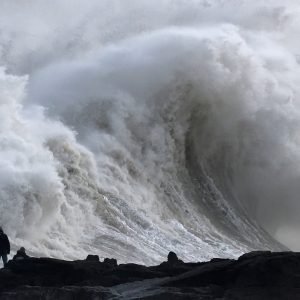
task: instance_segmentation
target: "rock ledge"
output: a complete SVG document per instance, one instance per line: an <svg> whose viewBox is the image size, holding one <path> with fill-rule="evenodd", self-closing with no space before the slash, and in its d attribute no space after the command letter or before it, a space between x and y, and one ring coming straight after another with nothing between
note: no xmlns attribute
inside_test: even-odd
<svg viewBox="0 0 300 300"><path fill-rule="evenodd" d="M116 260L108 259L104 262L97 261L96 257L90 256L88 260L69 261L47 258L31 258L19 261L10 261L5 269L0 270L0 299L29 299L33 300L38 299L145 299L226 299L230 300L237 299L300 299L300 253L290 252L282 252L258 251L245 254L236 260L228 259L213 259L209 262L185 263L179 260L172 254L172 261L166 262L156 266L146 266L134 264L117 264Z"/></svg>

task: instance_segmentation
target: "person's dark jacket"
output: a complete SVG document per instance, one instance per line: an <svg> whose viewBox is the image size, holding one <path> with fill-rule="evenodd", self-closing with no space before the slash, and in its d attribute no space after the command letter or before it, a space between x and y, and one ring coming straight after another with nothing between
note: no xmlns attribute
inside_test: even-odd
<svg viewBox="0 0 300 300"><path fill-rule="evenodd" d="M21 260L29 258L29 257L25 252L18 250L16 254L15 256L14 254L13 260Z"/></svg>
<svg viewBox="0 0 300 300"><path fill-rule="evenodd" d="M10 245L7 235L2 232L1 234L0 232L0 255L2 255L9 254L10 252Z"/></svg>

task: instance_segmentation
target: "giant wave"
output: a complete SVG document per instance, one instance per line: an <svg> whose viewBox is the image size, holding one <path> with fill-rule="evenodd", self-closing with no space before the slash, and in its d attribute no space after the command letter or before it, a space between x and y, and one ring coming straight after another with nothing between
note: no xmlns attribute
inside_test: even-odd
<svg viewBox="0 0 300 300"><path fill-rule="evenodd" d="M124 262L132 261L149 264L160 261L171 249L187 260L200 260L215 257L234 257L252 249L284 249L282 243L295 249L300 246L295 241L299 226L300 203L298 197L300 192L299 87L298 36L300 5L295 1L256 1L255 5L245 1L162 1L158 4L141 1L53 1L49 3L32 0L25 3L9 0L0 3L0 154L0 221L16 247L22 244L33 254L68 258L83 257L88 253L97 253L102 257L113 256Z"/></svg>

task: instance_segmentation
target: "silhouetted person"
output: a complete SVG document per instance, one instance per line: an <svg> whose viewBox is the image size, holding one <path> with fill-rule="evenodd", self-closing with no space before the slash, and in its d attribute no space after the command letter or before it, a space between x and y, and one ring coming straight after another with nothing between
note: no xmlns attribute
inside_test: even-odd
<svg viewBox="0 0 300 300"><path fill-rule="evenodd" d="M7 256L10 252L10 243L8 238L6 234L4 233L2 228L0 226L0 255L3 261L4 268L7 262Z"/></svg>
<svg viewBox="0 0 300 300"><path fill-rule="evenodd" d="M169 270L170 268L172 269L177 267L185 263L182 260L178 259L178 258L175 252L171 251L168 254L167 259L168 260L163 262L158 266L162 268L162 269Z"/></svg>
<svg viewBox="0 0 300 300"><path fill-rule="evenodd" d="M13 260L21 260L29 258L29 257L26 253L26 251L24 247L21 247L17 252L15 256L14 254Z"/></svg>
<svg viewBox="0 0 300 300"><path fill-rule="evenodd" d="M183 261L178 259L177 254L172 251L170 251L168 255L168 264L173 265L180 263L183 263Z"/></svg>

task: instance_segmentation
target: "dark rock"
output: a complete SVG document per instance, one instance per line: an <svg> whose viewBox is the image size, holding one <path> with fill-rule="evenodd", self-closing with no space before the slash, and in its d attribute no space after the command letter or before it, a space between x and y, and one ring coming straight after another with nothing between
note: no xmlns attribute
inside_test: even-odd
<svg viewBox="0 0 300 300"><path fill-rule="evenodd" d="M177 253L175 253L171 251L172 252L169 252L167 259L168 257L168 263L169 263L173 264L178 262L179 260L176 254Z"/></svg>
<svg viewBox="0 0 300 300"><path fill-rule="evenodd" d="M86 261L92 261L97 262L98 261L99 263L100 259L99 261L99 256L97 255L90 255L90 254L86 257Z"/></svg>
<svg viewBox="0 0 300 300"><path fill-rule="evenodd" d="M179 260L176 254L177 253L175 253L171 251L168 255L168 259L167 262L165 262L161 263L158 267L160 271L160 272L164 272L166 274L170 276L174 276L180 274L189 270L192 265L190 264L186 264L181 260Z"/></svg>
<svg viewBox="0 0 300 300"><path fill-rule="evenodd" d="M243 254L245 255L240 256L238 260L242 260L246 259L253 258L256 256L267 256L271 255L271 251L254 251L252 252Z"/></svg>
<svg viewBox="0 0 300 300"><path fill-rule="evenodd" d="M227 259L214 259L209 262L195 263L184 263L179 260L174 252L168 261L156 266L149 267L135 264L125 264L117 265L117 261L113 259L107 259L102 263L94 258L78 261L68 261L46 258L30 258L18 261L10 261L5 269L0 270L0 299L98 299L174 299L223 299L227 300L238 299L300 299L300 253L288 252L272 253L268 251L247 253L237 260Z"/></svg>
<svg viewBox="0 0 300 300"><path fill-rule="evenodd" d="M113 258L109 259L111 258L105 258L104 260L104 264L105 264L112 267L116 267L118 264L117 265L117 260Z"/></svg>

